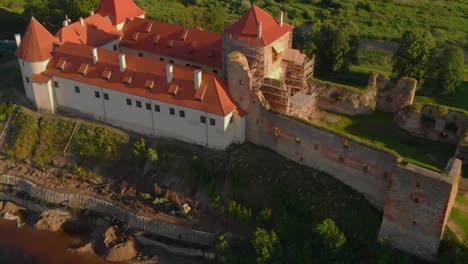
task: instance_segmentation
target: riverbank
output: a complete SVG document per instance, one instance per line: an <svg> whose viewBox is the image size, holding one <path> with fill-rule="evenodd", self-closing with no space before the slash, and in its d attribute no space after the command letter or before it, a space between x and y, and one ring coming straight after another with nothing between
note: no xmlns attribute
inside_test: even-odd
<svg viewBox="0 0 468 264"><path fill-rule="evenodd" d="M183 251L178 254L171 253L175 247L170 245L144 238L144 234L132 229L125 225L101 216L93 214L81 214L60 209L50 209L40 212L22 207L7 201L0 201L0 234L0 263L15 263L22 264L45 263L86 263L93 264L116 263L131 263L135 264L154 263L207 263L200 258L186 257ZM2 219L6 216L12 220L12 216L17 216L20 224ZM41 208L45 209L44 205L37 205L31 209Z"/></svg>

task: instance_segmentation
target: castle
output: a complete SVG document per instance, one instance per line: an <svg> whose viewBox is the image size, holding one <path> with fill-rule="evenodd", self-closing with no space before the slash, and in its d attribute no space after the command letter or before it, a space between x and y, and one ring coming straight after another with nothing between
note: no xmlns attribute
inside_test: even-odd
<svg viewBox="0 0 468 264"><path fill-rule="evenodd" d="M428 260L436 258L441 237L458 189L458 183L461 173L461 159L452 158L443 172L436 172L410 164L403 164L399 155L310 124L306 120L314 116L317 108L352 114L371 112L373 107L393 112L412 104L416 85L414 80L403 79L394 85L381 76L372 76L370 85L377 88L358 96L350 95L338 87L308 82L313 73L314 60L292 47L292 26L286 23L283 13L276 19L257 6L253 6L237 21L226 27L223 34L166 23L144 18L144 12L131 0L101 0L96 12L73 23L67 17L63 22L63 28L54 36L33 17L24 36L15 35L18 47L16 54L20 65L26 96L38 110L53 113L59 110L78 113L87 117L150 136L168 137L219 149L226 149L229 145L247 141L270 148L292 160L327 172L363 194L367 199L384 213L379 238L390 240L394 246ZM336 100L344 95L350 100Z"/></svg>

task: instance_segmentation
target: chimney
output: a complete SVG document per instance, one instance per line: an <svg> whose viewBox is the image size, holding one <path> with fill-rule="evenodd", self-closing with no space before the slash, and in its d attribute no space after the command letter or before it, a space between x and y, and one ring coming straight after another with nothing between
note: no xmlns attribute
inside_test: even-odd
<svg viewBox="0 0 468 264"><path fill-rule="evenodd" d="M258 24L257 34L257 38L260 39L262 38L262 24L260 21Z"/></svg>
<svg viewBox="0 0 468 264"><path fill-rule="evenodd" d="M15 37L17 47L19 47L21 43L21 35L20 34L16 34L14 35Z"/></svg>
<svg viewBox="0 0 468 264"><path fill-rule="evenodd" d="M125 54L120 54L119 57L120 71L123 72L125 71L126 67L126 59Z"/></svg>
<svg viewBox="0 0 468 264"><path fill-rule="evenodd" d="M90 15L93 16L94 15L94 11L90 11Z"/></svg>
<svg viewBox="0 0 468 264"><path fill-rule="evenodd" d="M167 83L171 83L173 78L173 66L172 64L168 64L166 67L167 79Z"/></svg>
<svg viewBox="0 0 468 264"><path fill-rule="evenodd" d="M92 51L93 60L93 64L96 64L98 60L98 57L97 48L93 48Z"/></svg>
<svg viewBox="0 0 468 264"><path fill-rule="evenodd" d="M194 89L197 90L199 89L202 81L202 71L200 70L195 70L194 73Z"/></svg>
<svg viewBox="0 0 468 264"><path fill-rule="evenodd" d="M68 21L66 18L63 22L63 27L67 27L69 24L68 25Z"/></svg>
<svg viewBox="0 0 468 264"><path fill-rule="evenodd" d="M84 27L85 23L84 25L84 20L81 16L79 19L79 20L82 27Z"/></svg>
<svg viewBox="0 0 468 264"><path fill-rule="evenodd" d="M279 18L280 27L283 27L284 19L284 15L283 11L280 11L280 20Z"/></svg>

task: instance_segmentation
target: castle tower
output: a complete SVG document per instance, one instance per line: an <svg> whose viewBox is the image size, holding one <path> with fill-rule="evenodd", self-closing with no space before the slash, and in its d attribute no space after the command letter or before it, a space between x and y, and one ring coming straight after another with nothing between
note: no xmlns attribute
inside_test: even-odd
<svg viewBox="0 0 468 264"><path fill-rule="evenodd" d="M37 105L36 103L38 95L34 93L33 82L34 77L44 71L51 57L51 52L53 51L54 45L58 45L60 44L56 38L42 25L33 17L32 17L22 40L20 34L15 34L15 36L18 48L15 55L18 57L23 82L27 99L33 102ZM39 78L42 82L44 78Z"/></svg>
<svg viewBox="0 0 468 264"><path fill-rule="evenodd" d="M96 12L98 14L109 19L112 23L118 30L122 29L126 21L134 19L135 17L144 18L146 13L141 9L131 0L101 0Z"/></svg>
<svg viewBox="0 0 468 264"><path fill-rule="evenodd" d="M225 29L223 37L223 57L224 69L227 69L228 58L228 54L234 51L238 51L244 54L248 60L255 81L268 77L280 76L281 60L286 49L292 47L292 32L293 26L283 22L284 21L282 12L278 20L254 4L240 19L229 26Z"/></svg>

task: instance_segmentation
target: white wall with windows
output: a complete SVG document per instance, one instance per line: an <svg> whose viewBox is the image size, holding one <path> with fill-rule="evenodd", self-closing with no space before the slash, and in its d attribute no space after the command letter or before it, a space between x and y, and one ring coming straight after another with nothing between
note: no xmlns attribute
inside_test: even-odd
<svg viewBox="0 0 468 264"><path fill-rule="evenodd" d="M225 116L221 116L197 110L127 93L61 78L55 77L49 82L58 106L68 110L74 110L101 121L129 130L151 136L174 138L188 142L223 150L233 143L241 143L245 141L245 118L239 116L234 112Z"/></svg>

